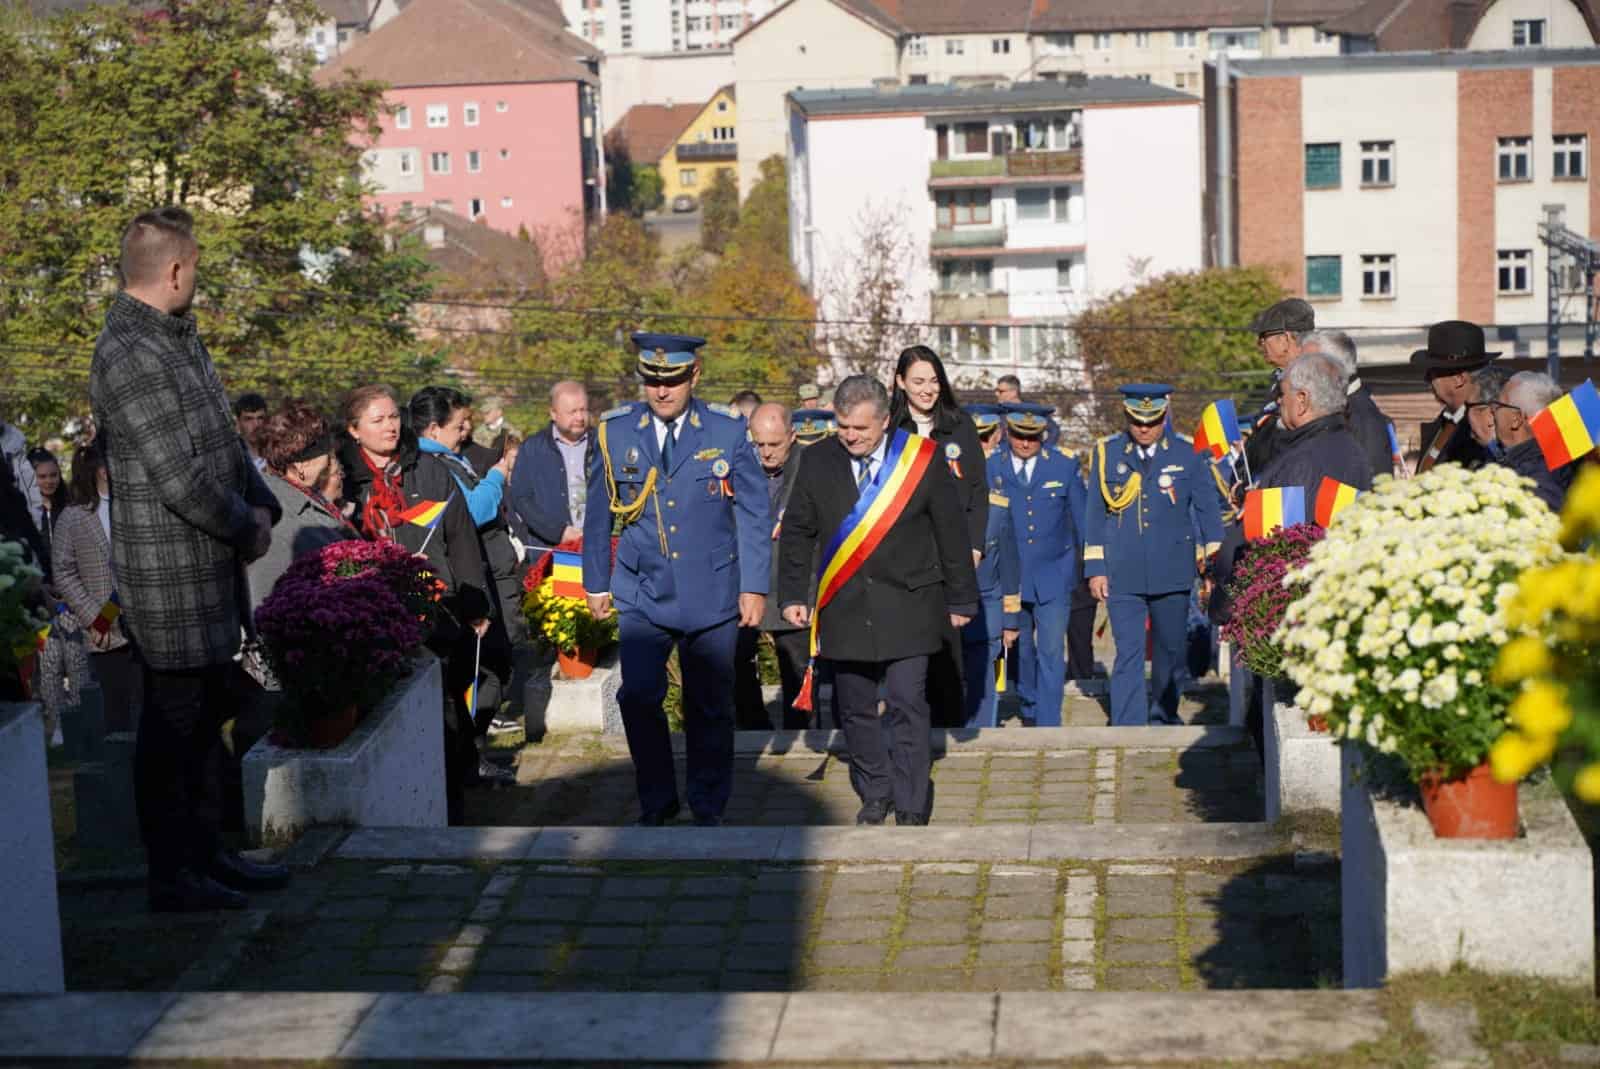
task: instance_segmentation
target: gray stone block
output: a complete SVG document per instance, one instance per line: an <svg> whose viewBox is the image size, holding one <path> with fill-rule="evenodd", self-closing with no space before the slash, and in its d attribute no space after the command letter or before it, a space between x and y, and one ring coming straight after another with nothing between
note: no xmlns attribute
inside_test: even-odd
<svg viewBox="0 0 1600 1069"><path fill-rule="evenodd" d="M120 1059L125 1057L179 997L168 993L132 993L128 992L0 998L0 1060L42 1061L60 1059Z"/></svg>
<svg viewBox="0 0 1600 1069"><path fill-rule="evenodd" d="M359 828L352 832L339 847L336 856L341 859L361 860L468 861L486 859L519 859L525 856L541 834L539 829L512 827L445 827L441 828Z"/></svg>
<svg viewBox="0 0 1600 1069"><path fill-rule="evenodd" d="M179 997L132 1051L132 1058L184 1060L253 1060L263 1058L322 1060L340 1047L379 1000L377 994L324 992L301 994L253 993L197 993Z"/></svg>
<svg viewBox="0 0 1600 1069"><path fill-rule="evenodd" d="M1268 679L1261 685L1269 715L1264 717L1265 752L1263 758L1265 785L1265 818L1271 824L1284 817L1316 812L1338 813L1340 806L1340 756L1336 741L1330 733L1311 731L1302 710L1273 700L1276 687Z"/></svg>
<svg viewBox="0 0 1600 1069"><path fill-rule="evenodd" d="M1242 859L1277 853L1289 842L1287 836L1262 823L1175 824L1064 826L1034 825L1028 857L1029 861L1080 860L1202 859L1209 860Z"/></svg>
<svg viewBox="0 0 1600 1069"><path fill-rule="evenodd" d="M64 989L63 958L50 795L41 712L39 705L0 703L0 814L0 924L0 993L57 993Z"/></svg>
<svg viewBox="0 0 1600 1069"><path fill-rule="evenodd" d="M809 993L790 995L770 1058L782 1062L829 1062L854 1065L869 1061L905 1062L977 1060L991 1057L996 996L964 994L884 994ZM1055 1060L1059 1054L1037 1055L1040 1060Z"/></svg>

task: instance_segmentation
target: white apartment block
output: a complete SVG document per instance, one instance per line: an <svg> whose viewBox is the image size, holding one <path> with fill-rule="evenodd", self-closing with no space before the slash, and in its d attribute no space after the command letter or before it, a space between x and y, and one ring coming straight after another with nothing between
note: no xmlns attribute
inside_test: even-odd
<svg viewBox="0 0 1600 1069"><path fill-rule="evenodd" d="M797 269L818 300L822 320L842 318L846 295L859 284L862 222L890 219L908 235L907 294L896 315L902 322L935 324L924 331L960 385L982 385L1010 372L1037 386L1058 378L1060 358L1071 342L1066 327L1089 302L1150 275L1202 266L1202 103L1192 96L1132 79L1076 79L992 87L939 86L796 92L789 96L790 247Z"/></svg>
<svg viewBox="0 0 1600 1069"><path fill-rule="evenodd" d="M561 0L562 11L572 32L609 54L634 53L660 53L728 49L733 38L779 6L780 0Z"/></svg>

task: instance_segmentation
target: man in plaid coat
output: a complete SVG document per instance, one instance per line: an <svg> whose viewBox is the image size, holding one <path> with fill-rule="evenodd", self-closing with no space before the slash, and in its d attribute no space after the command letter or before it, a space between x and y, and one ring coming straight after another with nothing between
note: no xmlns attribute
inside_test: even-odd
<svg viewBox="0 0 1600 1069"><path fill-rule="evenodd" d="M228 683L248 603L243 586L243 565L265 554L280 509L248 456L212 363L189 313L195 289L198 250L188 212L169 207L137 216L124 233L119 262L124 285L109 309L93 358L89 387L93 413L106 450L112 493L112 553L118 599L144 675L145 699L135 753L135 791L141 831L148 857L151 909L165 911L245 907L244 890L283 886L289 877L286 868L253 864L220 848L220 726L234 710Z"/></svg>

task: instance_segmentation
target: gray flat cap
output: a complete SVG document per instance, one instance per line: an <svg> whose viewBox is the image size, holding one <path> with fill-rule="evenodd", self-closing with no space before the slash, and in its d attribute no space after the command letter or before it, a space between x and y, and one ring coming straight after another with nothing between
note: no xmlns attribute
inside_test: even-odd
<svg viewBox="0 0 1600 1069"><path fill-rule="evenodd" d="M1272 305L1257 315L1250 325L1250 330L1258 335L1287 331L1297 333L1308 332L1315 329L1315 315L1313 307L1303 299L1289 298Z"/></svg>

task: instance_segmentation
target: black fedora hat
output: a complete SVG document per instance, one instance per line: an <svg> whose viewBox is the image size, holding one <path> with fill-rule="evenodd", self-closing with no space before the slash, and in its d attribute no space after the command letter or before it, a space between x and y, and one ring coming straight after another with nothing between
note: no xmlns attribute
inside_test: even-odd
<svg viewBox="0 0 1600 1069"><path fill-rule="evenodd" d="M1486 365L1500 355L1500 351L1485 351L1485 333L1480 326L1466 321L1450 320L1437 323L1428 328L1427 348L1413 352L1410 358L1411 365L1426 371L1445 371L1450 372L1473 371Z"/></svg>

